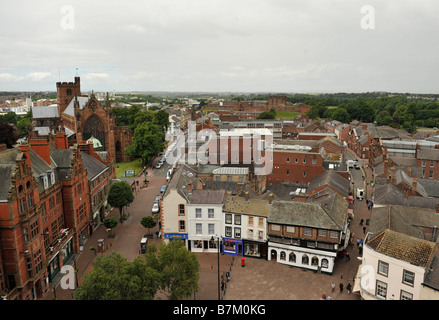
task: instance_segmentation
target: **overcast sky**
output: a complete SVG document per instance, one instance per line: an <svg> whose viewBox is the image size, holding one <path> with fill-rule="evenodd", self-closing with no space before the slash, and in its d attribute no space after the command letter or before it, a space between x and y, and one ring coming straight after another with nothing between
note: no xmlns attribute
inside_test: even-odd
<svg viewBox="0 0 439 320"><path fill-rule="evenodd" d="M426 93L439 93L439 0L381 0L377 1L337 0L155 0L102 1L3 0L0 4L0 90L56 91L56 81L73 81L78 68L82 91L197 91L272 92L357 92L380 91ZM367 5L372 7L362 13L361 9Z"/></svg>

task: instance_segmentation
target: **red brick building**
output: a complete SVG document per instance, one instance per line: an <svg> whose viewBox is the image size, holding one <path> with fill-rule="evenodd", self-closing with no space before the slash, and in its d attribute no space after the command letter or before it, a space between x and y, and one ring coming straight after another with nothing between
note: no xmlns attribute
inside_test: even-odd
<svg viewBox="0 0 439 320"><path fill-rule="evenodd" d="M99 140L102 145L102 149L108 152L111 159L116 162L123 162L131 160L123 151L132 141L132 131L127 127L121 126L117 126L111 110L111 105L108 98L103 104L95 97L93 93L90 96L82 95L80 85L80 77L75 77L75 82L59 82L56 84L57 88L57 96L59 112L61 118L64 126L69 136L69 144L82 143L93 137Z"/></svg>
<svg viewBox="0 0 439 320"><path fill-rule="evenodd" d="M6 299L39 299L49 290L49 284L73 253L78 253L82 244L90 235L93 225L91 214L87 171L83 163L79 148L75 146L68 149L58 148L50 144L48 137L31 137L28 144L23 144L18 147L0 152L0 178L2 182L0 189L0 261L0 281L1 295ZM66 137L58 133L55 139L58 146L67 146Z"/></svg>

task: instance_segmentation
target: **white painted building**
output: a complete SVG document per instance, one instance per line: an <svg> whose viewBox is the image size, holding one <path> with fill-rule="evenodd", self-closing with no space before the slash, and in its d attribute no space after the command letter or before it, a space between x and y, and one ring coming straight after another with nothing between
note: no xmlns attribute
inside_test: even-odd
<svg viewBox="0 0 439 320"><path fill-rule="evenodd" d="M223 236L223 230L224 216L222 211L225 193L225 190L193 190L190 201L187 205L188 231L188 248L193 252L217 252L217 238ZM215 241L211 241L213 235Z"/></svg>
<svg viewBox="0 0 439 320"><path fill-rule="evenodd" d="M362 263L360 267L354 287L354 291L359 291L363 299L368 300L419 300L424 277L433 257L436 243L387 229L373 236L370 233L366 238L363 252Z"/></svg>

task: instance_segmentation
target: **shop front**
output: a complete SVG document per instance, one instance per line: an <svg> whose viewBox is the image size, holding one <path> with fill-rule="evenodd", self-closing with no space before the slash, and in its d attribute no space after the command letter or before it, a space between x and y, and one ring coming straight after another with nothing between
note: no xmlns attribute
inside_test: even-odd
<svg viewBox="0 0 439 320"><path fill-rule="evenodd" d="M73 249L73 237L72 237L66 241L66 242L62 247L60 253L61 251L61 258L63 262L63 266L65 264L68 259L72 256L74 252Z"/></svg>
<svg viewBox="0 0 439 320"><path fill-rule="evenodd" d="M244 240L243 242L244 252L243 250L243 255L247 257L253 257L258 258L267 259L267 251L268 253L267 247L267 243L263 242L252 241Z"/></svg>
<svg viewBox="0 0 439 320"><path fill-rule="evenodd" d="M48 263L47 272L48 270L48 276L49 282L51 282L55 276L59 273L60 269L59 256L59 252L57 252L50 260Z"/></svg>
<svg viewBox="0 0 439 320"><path fill-rule="evenodd" d="M242 255L243 251L242 249L243 245L243 241L239 239L227 238L223 238L223 252L224 254L228 254L238 256Z"/></svg>
<svg viewBox="0 0 439 320"><path fill-rule="evenodd" d="M188 238L188 234L183 234L169 233L165 233L164 235L164 239L166 239L170 242L174 240L182 240L184 243L186 247L186 244L187 246L186 241Z"/></svg>

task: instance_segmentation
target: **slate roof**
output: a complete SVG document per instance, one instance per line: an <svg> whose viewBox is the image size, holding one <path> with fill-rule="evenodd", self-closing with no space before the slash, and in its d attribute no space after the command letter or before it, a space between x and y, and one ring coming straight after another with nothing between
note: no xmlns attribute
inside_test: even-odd
<svg viewBox="0 0 439 320"><path fill-rule="evenodd" d="M0 153L0 201L7 201L9 192L12 185L11 178L16 169L16 163L15 161L20 159L23 157L23 153L17 148L8 149L1 152Z"/></svg>
<svg viewBox="0 0 439 320"><path fill-rule="evenodd" d="M224 200L225 195L225 191L223 190L206 190L202 189L200 190L193 190L192 194L191 203L194 204L222 204Z"/></svg>
<svg viewBox="0 0 439 320"><path fill-rule="evenodd" d="M419 149L417 153L417 159L426 160L434 160L438 161L439 159L439 149Z"/></svg>
<svg viewBox="0 0 439 320"><path fill-rule="evenodd" d="M84 165L87 169L88 173L88 180L92 180L93 179L100 174L108 169L108 167L96 159L92 156L85 152L81 152L81 157Z"/></svg>
<svg viewBox="0 0 439 320"><path fill-rule="evenodd" d="M409 195L406 199L403 191L399 189L395 186L390 183L388 184L376 184L375 188L374 197L374 203L382 205L400 205L404 206L421 208L434 209L436 208L436 204L439 204L439 198L434 198L418 196L413 196Z"/></svg>
<svg viewBox="0 0 439 320"><path fill-rule="evenodd" d="M270 223L309 227L321 229L337 230L340 231L344 230L345 223L347 220L347 210L348 206L347 202L335 193L332 198L328 197L326 204L315 202L308 202L281 200L273 200L271 207L270 213L267 220ZM330 200L334 201L331 205L327 205Z"/></svg>
<svg viewBox="0 0 439 320"><path fill-rule="evenodd" d="M311 194L317 189L325 185L330 187L341 195L347 198L349 195L349 191L350 185L349 181L338 174L331 170L327 171L311 180L311 181L307 189L307 194Z"/></svg>
<svg viewBox="0 0 439 320"><path fill-rule="evenodd" d="M366 245L377 252L401 260L408 262L416 266L427 267L433 256L435 245L435 243L407 235L387 229L367 241Z"/></svg>
<svg viewBox="0 0 439 320"><path fill-rule="evenodd" d="M439 225L439 217L433 209L417 208L407 207L399 205L387 205L385 206L374 206L371 212L369 231L374 234L377 234L387 229L421 239L428 240L429 235L427 235L422 227L424 226L431 227L435 225Z"/></svg>
<svg viewBox="0 0 439 320"><path fill-rule="evenodd" d="M58 108L57 104L52 106L48 106L32 107L31 111L32 113L32 118L36 119L49 118L58 118L60 117Z"/></svg>
<svg viewBox="0 0 439 320"><path fill-rule="evenodd" d="M428 269L425 275L423 284L427 286L436 290L439 290L439 258L438 254L435 254L432 259Z"/></svg>
<svg viewBox="0 0 439 320"><path fill-rule="evenodd" d="M63 112L64 113L73 117L74 115L74 108L75 98L72 98L71 100ZM85 107L89 100L89 97L77 96L77 99L79 104L79 108L81 111Z"/></svg>

